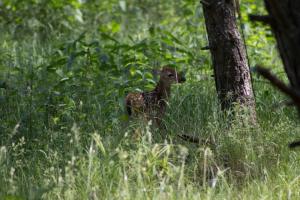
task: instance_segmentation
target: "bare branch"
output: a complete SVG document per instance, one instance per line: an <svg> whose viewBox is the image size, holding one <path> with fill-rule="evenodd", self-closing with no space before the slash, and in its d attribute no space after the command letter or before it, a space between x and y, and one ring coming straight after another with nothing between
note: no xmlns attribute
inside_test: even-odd
<svg viewBox="0 0 300 200"><path fill-rule="evenodd" d="M202 47L201 50L210 50L211 49L210 46L204 46L206 47Z"/></svg>
<svg viewBox="0 0 300 200"><path fill-rule="evenodd" d="M257 15L249 14L249 17L250 21L254 21L261 22L264 24L266 24L271 25L272 23L272 18L270 16L266 15Z"/></svg>
<svg viewBox="0 0 300 200"><path fill-rule="evenodd" d="M289 144L289 148L293 149L294 148L300 146L300 141L295 141Z"/></svg>
<svg viewBox="0 0 300 200"><path fill-rule="evenodd" d="M279 79L267 69L260 66L256 66L255 69L257 72L265 78L269 80L272 84L273 85L276 87L281 91L290 97L294 102L297 107L300 108L300 97L299 93L290 87L288 86L283 82Z"/></svg>
<svg viewBox="0 0 300 200"><path fill-rule="evenodd" d="M206 2L208 1L202 0L200 2L200 3L206 6L210 6L210 3Z"/></svg>

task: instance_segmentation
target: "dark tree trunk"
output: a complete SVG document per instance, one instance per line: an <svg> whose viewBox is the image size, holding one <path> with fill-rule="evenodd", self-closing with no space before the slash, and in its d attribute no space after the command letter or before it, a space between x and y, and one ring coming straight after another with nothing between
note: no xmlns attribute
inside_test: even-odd
<svg viewBox="0 0 300 200"><path fill-rule="evenodd" d="M223 110L227 110L232 109L233 105L238 104L250 110L250 120L255 123L256 122L255 101L253 93L251 80L245 47L237 26L235 11L234 0L206 0L202 2L206 26L209 42L209 47L212 57L217 93Z"/></svg>
<svg viewBox="0 0 300 200"><path fill-rule="evenodd" d="M286 72L292 88L299 91L300 89L300 0L265 0L266 8L269 14L268 18L270 19L269 21L277 42L279 50L284 66Z"/></svg>
<svg viewBox="0 0 300 200"><path fill-rule="evenodd" d="M283 92L290 96L294 102L298 109L300 114L300 0L265 0L265 5L267 10L269 14L268 16L254 16L253 20L262 21L262 22L270 25L277 41L278 47L284 66L287 75L290 83L290 87L286 85L267 71L261 68L258 68L258 72L271 81L273 85L277 87ZM300 146L300 140L290 143L290 148Z"/></svg>

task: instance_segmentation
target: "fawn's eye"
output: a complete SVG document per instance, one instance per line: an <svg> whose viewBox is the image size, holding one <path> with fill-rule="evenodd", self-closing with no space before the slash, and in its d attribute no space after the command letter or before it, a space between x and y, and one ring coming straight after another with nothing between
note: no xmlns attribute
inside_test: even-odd
<svg viewBox="0 0 300 200"><path fill-rule="evenodd" d="M168 77L174 77L174 74L168 74Z"/></svg>

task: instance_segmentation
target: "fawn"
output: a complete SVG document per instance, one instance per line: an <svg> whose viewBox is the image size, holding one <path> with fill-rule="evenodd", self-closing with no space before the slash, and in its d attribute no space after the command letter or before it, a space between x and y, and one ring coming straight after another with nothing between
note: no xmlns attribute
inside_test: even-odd
<svg viewBox="0 0 300 200"><path fill-rule="evenodd" d="M178 73L175 69L168 66L164 66L161 70L156 72L161 76L154 90L147 92L129 93L126 97L126 106L127 112L129 116L143 116L144 119L149 120L153 120L159 128L165 129L165 125L163 127L161 121L166 109L168 97L170 96L171 90L171 85L177 83L182 83L186 81L184 74L182 72ZM185 134L176 134L177 136L186 141L196 143L207 143L207 142L199 138Z"/></svg>
<svg viewBox="0 0 300 200"><path fill-rule="evenodd" d="M165 112L167 104L168 97L170 96L171 90L171 85L177 83L182 83L186 81L185 77L183 73L178 73L175 69L168 66L164 66L161 70L157 71L160 76L159 82L157 84L154 90L147 92L129 93L126 97L126 108L129 116L140 116L142 115L145 119L154 121L159 128L163 128L161 122L161 120Z"/></svg>

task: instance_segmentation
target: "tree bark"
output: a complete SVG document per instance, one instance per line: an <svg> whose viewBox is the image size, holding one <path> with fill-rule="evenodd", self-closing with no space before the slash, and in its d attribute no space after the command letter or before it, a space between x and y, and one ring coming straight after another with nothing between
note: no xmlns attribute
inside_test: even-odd
<svg viewBox="0 0 300 200"><path fill-rule="evenodd" d="M234 0L206 0L202 2L207 32L208 33L209 47L212 57L215 79L217 93L220 101L222 110L230 110L235 104L239 104L240 106L244 107L250 111L250 120L256 124L255 98L253 93L250 73L244 44L238 29L236 20Z"/></svg>
<svg viewBox="0 0 300 200"><path fill-rule="evenodd" d="M300 89L300 0L265 0L265 4L271 20L270 24L278 45L278 47L284 66L286 72L292 88L298 92Z"/></svg>
<svg viewBox="0 0 300 200"><path fill-rule="evenodd" d="M300 115L300 64L300 0L264 0L266 8L269 14L268 18L270 19L269 23L275 36L277 43L280 55L284 64L284 68L290 83L290 88L286 86L286 89L283 90L274 83L274 80L272 83L292 98L294 102L297 107ZM290 148L294 148L300 146L300 140L293 142L289 145Z"/></svg>

